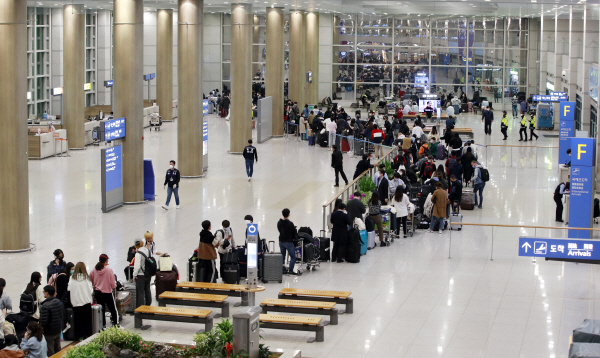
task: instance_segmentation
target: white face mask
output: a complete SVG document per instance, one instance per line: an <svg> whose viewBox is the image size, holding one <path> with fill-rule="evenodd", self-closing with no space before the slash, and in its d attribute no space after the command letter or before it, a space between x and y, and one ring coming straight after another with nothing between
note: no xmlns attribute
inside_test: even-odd
<svg viewBox="0 0 600 358"><path fill-rule="evenodd" d="M174 166L172 165L170 165L170 169L174 169Z"/></svg>
<svg viewBox="0 0 600 358"><path fill-rule="evenodd" d="M249 220L245 220L246 223L248 224L253 223Z"/></svg>

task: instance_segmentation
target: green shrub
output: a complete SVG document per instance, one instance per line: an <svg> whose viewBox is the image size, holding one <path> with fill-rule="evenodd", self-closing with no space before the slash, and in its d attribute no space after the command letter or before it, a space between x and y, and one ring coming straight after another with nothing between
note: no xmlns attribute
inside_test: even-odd
<svg viewBox="0 0 600 358"><path fill-rule="evenodd" d="M65 358L103 358L104 354L102 351L102 346L96 342L92 342L85 345L77 346L69 350L65 356Z"/></svg>
<svg viewBox="0 0 600 358"><path fill-rule="evenodd" d="M385 171L389 179L389 180L393 180L394 170L391 165L392 163L388 160L383 161L383 163L385 166Z"/></svg>
<svg viewBox="0 0 600 358"><path fill-rule="evenodd" d="M368 175L363 175L365 176L361 177L357 183L358 185L358 190L363 194L370 194L377 189L376 185L373 181L372 177Z"/></svg>
<svg viewBox="0 0 600 358"><path fill-rule="evenodd" d="M102 347L109 343L111 343L118 347L122 349L129 349L138 352L141 350L143 340L141 336L130 331L113 326L102 331L98 334L94 340L94 342L98 344Z"/></svg>

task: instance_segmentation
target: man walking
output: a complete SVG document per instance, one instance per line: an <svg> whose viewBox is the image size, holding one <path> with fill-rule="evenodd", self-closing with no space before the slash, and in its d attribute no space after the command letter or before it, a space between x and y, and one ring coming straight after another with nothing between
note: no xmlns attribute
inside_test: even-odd
<svg viewBox="0 0 600 358"><path fill-rule="evenodd" d="M432 217L430 225L430 229L426 232L433 234L436 223L439 225L439 232L440 236L443 232L444 226L444 219L446 216L446 205L447 195L446 191L442 189L442 186L440 182L435 183L436 189L433 194L432 199L434 206Z"/></svg>
<svg viewBox="0 0 600 358"><path fill-rule="evenodd" d="M518 113L519 101L516 95L511 99L512 109L512 115L513 119L516 118L518 118Z"/></svg>
<svg viewBox="0 0 600 358"><path fill-rule="evenodd" d="M334 187L339 187L339 175L341 174L342 178L347 186L348 185L348 181L343 168L343 156L341 151L339 151L337 145L332 145L332 159L331 166L335 172L335 183Z"/></svg>
<svg viewBox="0 0 600 358"><path fill-rule="evenodd" d="M248 176L248 182L250 182L252 178L253 172L253 167L255 160L258 161L257 154L257 149L251 144L253 143L252 139L248 139L248 146L245 147L243 152L243 156L245 160L247 176Z"/></svg>
<svg viewBox="0 0 600 358"><path fill-rule="evenodd" d="M491 135L491 126L494 119L493 117L493 113L488 106L482 113L482 121L484 121L484 131L486 135Z"/></svg>
<svg viewBox="0 0 600 358"><path fill-rule="evenodd" d="M44 335L47 345L48 358L61 350L60 340L63 323L64 308L63 304L59 299L55 297L55 288L50 285L44 286L44 296L46 299L41 303L40 310L40 324L44 331Z"/></svg>
<svg viewBox="0 0 600 358"><path fill-rule="evenodd" d="M527 121L524 114L522 114L521 117L520 125L520 129L519 133L520 137L519 141L523 141L523 134L525 137L524 141L527 141Z"/></svg>
<svg viewBox="0 0 600 358"><path fill-rule="evenodd" d="M167 188L167 199L165 205L162 206L163 209L167 210L171 199L171 195L174 194L176 203L176 208L179 209L179 204L180 204L179 200L178 191L180 179L180 174L179 170L175 168L175 164L176 164L175 160L170 160L170 168L167 170L164 183L164 187Z"/></svg>

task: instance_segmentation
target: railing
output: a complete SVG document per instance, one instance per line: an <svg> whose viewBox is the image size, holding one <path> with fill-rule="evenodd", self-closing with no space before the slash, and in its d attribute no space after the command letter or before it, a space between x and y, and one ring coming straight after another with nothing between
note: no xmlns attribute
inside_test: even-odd
<svg viewBox="0 0 600 358"><path fill-rule="evenodd" d="M489 144L491 145L480 145L486 148L485 153L486 161L487 163L488 155L488 147L501 147L510 148L510 154L511 156L510 165L512 168L513 156L513 152L512 148L535 148L535 159L536 167L537 169L538 155L538 149L542 148L543 149L556 149L560 147L556 146L538 146L516 145L495 145Z"/></svg>
<svg viewBox="0 0 600 358"><path fill-rule="evenodd" d="M490 260L493 261L494 247L494 227L509 228L530 229L534 229L534 236L537 237L537 229L554 230L577 230L577 238L570 238L573 239L579 239L579 231L600 231L600 228L584 228L563 226L563 227L540 226L532 225L520 225L498 224L472 223L456 223L451 225L462 226L464 231L464 226L470 226L491 227L492 229L491 241ZM449 239L448 258L451 259L452 239L452 230L448 230L449 232ZM450 227L450 222L448 226Z"/></svg>
<svg viewBox="0 0 600 358"><path fill-rule="evenodd" d="M349 199L349 198L356 190L356 184L363 176L368 175L373 176L374 172L378 169L379 164L386 160L392 161L395 156L398 149L397 147L393 147L378 160L374 163L374 167L364 171L358 177L351 181L337 194L333 198L328 201L322 206L323 220L323 225L322 229L327 232L327 219L333 211L335 201L340 198L344 201Z"/></svg>

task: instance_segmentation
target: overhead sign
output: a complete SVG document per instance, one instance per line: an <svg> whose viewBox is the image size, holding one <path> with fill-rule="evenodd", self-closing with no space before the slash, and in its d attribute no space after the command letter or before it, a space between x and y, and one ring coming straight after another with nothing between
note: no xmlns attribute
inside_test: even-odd
<svg viewBox="0 0 600 358"><path fill-rule="evenodd" d="M104 82L104 86L107 87L112 87L113 85L113 80L108 80Z"/></svg>
<svg viewBox="0 0 600 358"><path fill-rule="evenodd" d="M144 80L147 81L151 80L155 78L155 73L150 73L152 74L148 74L144 75Z"/></svg>
<svg viewBox="0 0 600 358"><path fill-rule="evenodd" d="M102 206L102 211L107 212L123 205L122 172L122 149L121 145L106 148L101 150L101 163L102 167L101 176Z"/></svg>
<svg viewBox="0 0 600 358"><path fill-rule="evenodd" d="M91 90L92 88L92 84L90 83L85 83L84 86L84 90L87 91Z"/></svg>
<svg viewBox="0 0 600 358"><path fill-rule="evenodd" d="M563 259L579 259L600 260L600 243L596 240L560 239L538 238L519 237L519 256L543 257Z"/></svg>
<svg viewBox="0 0 600 358"><path fill-rule="evenodd" d="M558 102L567 101L569 96L565 93L563 92L558 94L542 95L533 95L532 97L533 101L540 102Z"/></svg>
<svg viewBox="0 0 600 358"><path fill-rule="evenodd" d="M125 118L116 118L118 119L107 120L103 122L103 126L104 138L105 141L111 141L116 139L120 139L125 137L126 129Z"/></svg>

